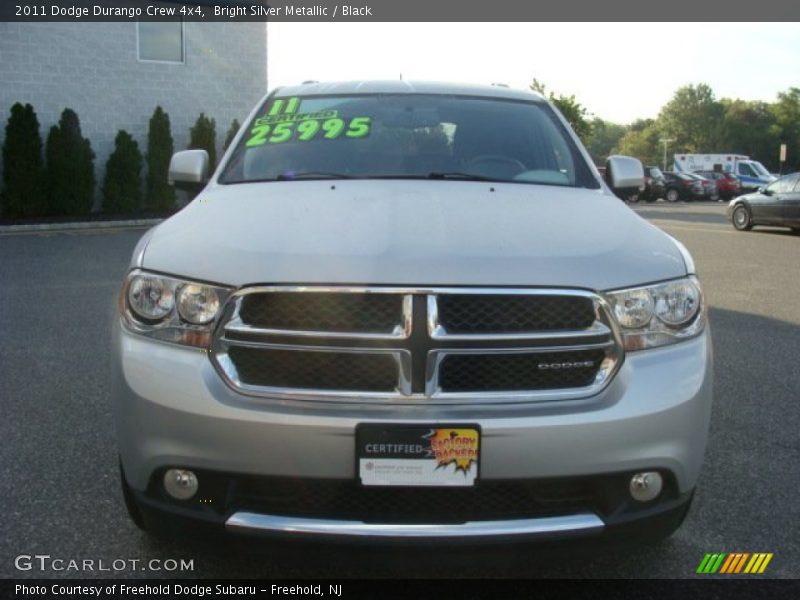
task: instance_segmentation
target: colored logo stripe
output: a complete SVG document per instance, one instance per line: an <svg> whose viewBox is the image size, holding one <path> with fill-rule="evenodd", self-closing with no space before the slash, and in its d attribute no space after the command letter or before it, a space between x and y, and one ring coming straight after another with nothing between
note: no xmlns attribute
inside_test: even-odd
<svg viewBox="0 0 800 600"><path fill-rule="evenodd" d="M764 573L767 566L773 557L773 553L707 553L704 557L697 569L697 574L713 574L718 572L721 574L737 574L741 573L750 574L757 574Z"/></svg>
<svg viewBox="0 0 800 600"><path fill-rule="evenodd" d="M724 564L720 570L720 573L727 574L737 573L743 568L745 560L749 557L749 553L732 553Z"/></svg>
<svg viewBox="0 0 800 600"><path fill-rule="evenodd" d="M703 560L697 570L697 573L716 573L726 555L724 552L719 554L706 554Z"/></svg>

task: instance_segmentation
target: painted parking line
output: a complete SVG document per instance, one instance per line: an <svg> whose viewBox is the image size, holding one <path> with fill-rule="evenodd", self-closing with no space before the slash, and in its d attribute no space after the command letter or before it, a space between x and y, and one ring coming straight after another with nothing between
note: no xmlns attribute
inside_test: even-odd
<svg viewBox="0 0 800 600"><path fill-rule="evenodd" d="M707 226L694 226L686 224L677 225L672 221L651 219L650 222L655 225L663 229L670 229L705 232L713 233L734 234L739 233L729 227L730 226L721 225L715 228Z"/></svg>

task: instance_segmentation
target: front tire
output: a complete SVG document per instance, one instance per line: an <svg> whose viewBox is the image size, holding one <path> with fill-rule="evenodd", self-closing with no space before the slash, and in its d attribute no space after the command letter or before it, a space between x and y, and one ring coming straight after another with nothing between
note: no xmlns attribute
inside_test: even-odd
<svg viewBox="0 0 800 600"><path fill-rule="evenodd" d="M735 208L732 215L732 223L736 230L743 231L749 231L753 226L749 209L744 204L738 204Z"/></svg>
<svg viewBox="0 0 800 600"><path fill-rule="evenodd" d="M666 198L667 202L674 203L679 200L679 193L677 189L672 188L666 191L665 200Z"/></svg>

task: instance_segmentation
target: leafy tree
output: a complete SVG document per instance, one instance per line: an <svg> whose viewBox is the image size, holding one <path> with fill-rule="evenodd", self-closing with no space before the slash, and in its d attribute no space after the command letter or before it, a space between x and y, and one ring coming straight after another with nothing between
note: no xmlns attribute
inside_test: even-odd
<svg viewBox="0 0 800 600"><path fill-rule="evenodd" d="M223 152L225 152L232 142L237 133L241 126L237 119L234 118L226 135L223 147Z"/></svg>
<svg viewBox="0 0 800 600"><path fill-rule="evenodd" d="M580 104L576 99L574 95L567 96L563 95L557 95L552 92L547 93L546 86L541 82L534 78L530 88L534 91L548 97L551 102L555 105L569 123L575 132L584 144L588 143L592 134L592 124L590 120L590 114L587 109Z"/></svg>
<svg viewBox="0 0 800 600"><path fill-rule="evenodd" d="M168 184L168 173L169 165L174 149L169 117L167 113L159 106L157 106L149 122L147 149L147 170L145 204L148 210L160 212L167 211L174 207L176 198L174 189Z"/></svg>
<svg viewBox="0 0 800 600"><path fill-rule="evenodd" d="M120 130L115 139L115 149L107 161L105 178L103 188L103 207L105 211L112 213L128 213L136 211L139 207L141 202L141 172L143 160L138 145L131 135L124 130Z"/></svg>
<svg viewBox="0 0 800 600"><path fill-rule="evenodd" d="M201 113L194 125L190 130L190 136L189 149L203 149L208 152L209 160L209 168L212 172L216 164L216 133L215 128L216 124L214 119L210 119Z"/></svg>
<svg viewBox="0 0 800 600"><path fill-rule="evenodd" d="M674 147L677 151L699 153L714 152L718 151L718 141L720 137L720 125L723 114L723 107L715 98L713 90L706 84L688 85L678 89L671 100L663 107L658 116L658 129L667 137L674 139Z"/></svg>
<svg viewBox="0 0 800 600"><path fill-rule="evenodd" d="M601 166L619 143L628 130L626 126L604 120L600 118L594 118L591 122L592 135L586 147L595 163Z"/></svg>
<svg viewBox="0 0 800 600"><path fill-rule="evenodd" d="M776 144L772 152L775 159L772 163L777 163L780 142L787 144L787 159L785 166L790 170L800 170L800 88L793 87L785 92L779 93L777 101L771 105L771 111L775 119L775 125L773 129Z"/></svg>
<svg viewBox="0 0 800 600"><path fill-rule="evenodd" d="M630 125L628 132L621 138L613 153L631 156L638 158L646 165L654 165L663 166L663 148L660 144L661 135L655 122L651 119L637 120L637 121ZM668 158L668 165L672 162Z"/></svg>
<svg viewBox="0 0 800 600"><path fill-rule="evenodd" d="M2 148L2 187L0 191L0 202L4 214L10 216L38 216L46 213L46 200L44 186L44 173L42 155L42 142L39 130L39 123L33 107L29 104L14 103L5 130L5 136Z"/></svg>
<svg viewBox="0 0 800 600"><path fill-rule="evenodd" d="M94 154L89 140L82 136L78 115L72 109L66 108L62 113L58 126L52 126L48 136L45 150L48 188L48 204L52 213L62 215L85 215L91 211L94 201L94 194L96 183L94 169Z"/></svg>
<svg viewBox="0 0 800 600"><path fill-rule="evenodd" d="M750 101L722 99L723 115L717 147L717 151L748 155L762 162L770 169L777 170L779 141L776 132L776 119L768 103L757 101Z"/></svg>

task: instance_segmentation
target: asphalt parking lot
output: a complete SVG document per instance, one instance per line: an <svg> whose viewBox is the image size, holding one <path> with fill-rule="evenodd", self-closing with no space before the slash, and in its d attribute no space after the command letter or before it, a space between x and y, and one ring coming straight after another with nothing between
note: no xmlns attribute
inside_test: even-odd
<svg viewBox="0 0 800 600"><path fill-rule="evenodd" d="M0 235L0 404L4 418L0 421L3 534L0 538L0 577L127 576L168 577L416 577L691 577L706 552L774 552L766 577L800 577L800 438L800 367L800 237L779 229L758 228L748 233L736 232L724 219L724 204L636 204L637 212L685 243L694 255L709 303L715 351L716 394L710 442L694 504L684 526L668 541L643 549L594 552L575 561L517 554L497 564L485 564L480 554L456 571L418 553L370 553L353 558L346 550L322 550L313 562L286 557L274 549L227 548L205 543L152 541L128 521L118 488L117 461L107 382L110 319L115 296L133 246L143 230L101 230ZM117 559L193 559L193 572L146 571L96 572L16 570L15 556L39 554L55 558L111 562Z"/></svg>

